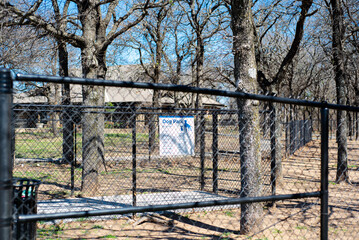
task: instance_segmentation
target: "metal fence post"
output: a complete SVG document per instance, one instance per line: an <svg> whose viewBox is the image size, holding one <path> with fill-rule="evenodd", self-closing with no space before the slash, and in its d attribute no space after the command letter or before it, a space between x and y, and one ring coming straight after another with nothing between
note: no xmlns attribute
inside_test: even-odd
<svg viewBox="0 0 359 240"><path fill-rule="evenodd" d="M201 112L200 117L200 156L200 164L201 168L200 179L201 190L203 191L205 186L205 121L204 114L205 113Z"/></svg>
<svg viewBox="0 0 359 240"><path fill-rule="evenodd" d="M300 120L299 122L300 124L299 123L300 130L299 128L300 135L299 133L300 137L300 142L298 150L301 147L305 146L306 142L305 144L305 137L304 126L305 120L303 119L304 120Z"/></svg>
<svg viewBox="0 0 359 240"><path fill-rule="evenodd" d="M359 136L359 123L358 114L359 113L355 112L355 140L358 140Z"/></svg>
<svg viewBox="0 0 359 240"><path fill-rule="evenodd" d="M271 157L271 187L272 195L276 195L276 180L277 182L276 175L277 167L276 158L277 152L276 154L277 149L276 142L277 142L276 135L276 130L277 132L276 125L276 120L277 122L276 115L276 110L273 102L270 102L270 137ZM272 205L274 204L273 202Z"/></svg>
<svg viewBox="0 0 359 240"><path fill-rule="evenodd" d="M290 151L290 136L289 129L290 131L289 126L290 126L289 124L288 117L285 118L285 124L284 122L285 126L285 155L286 157L290 155L289 153Z"/></svg>
<svg viewBox="0 0 359 240"><path fill-rule="evenodd" d="M133 113L131 121L132 123L132 205L135 206L136 206L137 202L137 197L136 199L137 193L137 171L136 150L137 152L136 143L136 109L133 109L134 112Z"/></svg>
<svg viewBox="0 0 359 240"><path fill-rule="evenodd" d="M212 119L213 138L212 148L213 160L213 191L216 195L218 191L218 114L217 112L213 112Z"/></svg>
<svg viewBox="0 0 359 240"><path fill-rule="evenodd" d="M329 139L328 128L328 118L329 112L328 108L321 108L321 240L328 240L328 221L329 217L328 212L328 171L328 143Z"/></svg>
<svg viewBox="0 0 359 240"><path fill-rule="evenodd" d="M289 136L290 134L289 139L289 155L292 155L295 151L295 124L294 120L291 120L289 123Z"/></svg>
<svg viewBox="0 0 359 240"><path fill-rule="evenodd" d="M71 175L70 179L71 183L71 197L74 193L75 183L75 157L74 150L75 152L74 133L74 118L73 120L74 113L73 109L70 107L71 103L70 94L70 85L64 83L62 93L64 97L63 102L62 100L63 108L62 118L63 126L62 132L63 134L63 141L62 145L63 155L63 159L66 164L70 164L70 169Z"/></svg>
<svg viewBox="0 0 359 240"><path fill-rule="evenodd" d="M15 162L16 151L15 147L16 137L15 133L16 129L16 122L17 118L13 105L13 99L11 96L11 105L12 103L11 112L11 117L12 121L11 128L11 157L12 163L11 167L14 168Z"/></svg>
<svg viewBox="0 0 359 240"><path fill-rule="evenodd" d="M12 239L11 233L12 215L12 162L11 155L12 157L11 144L11 119L12 97L12 82L10 69L0 68L0 150L0 218L0 239Z"/></svg>

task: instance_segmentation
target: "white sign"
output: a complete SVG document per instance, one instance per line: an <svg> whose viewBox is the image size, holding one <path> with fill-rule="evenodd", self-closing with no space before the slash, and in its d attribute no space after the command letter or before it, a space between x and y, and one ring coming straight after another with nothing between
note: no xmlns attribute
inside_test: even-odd
<svg viewBox="0 0 359 240"><path fill-rule="evenodd" d="M170 156L187 155L194 155L194 116L160 116L159 119L160 148L160 155Z"/></svg>

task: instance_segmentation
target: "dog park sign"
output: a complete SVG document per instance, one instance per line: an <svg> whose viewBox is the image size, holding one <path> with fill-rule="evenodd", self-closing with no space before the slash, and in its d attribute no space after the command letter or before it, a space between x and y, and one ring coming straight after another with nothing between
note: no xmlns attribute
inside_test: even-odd
<svg viewBox="0 0 359 240"><path fill-rule="evenodd" d="M159 128L160 150L160 155L167 156L173 156L194 155L194 116L159 116Z"/></svg>

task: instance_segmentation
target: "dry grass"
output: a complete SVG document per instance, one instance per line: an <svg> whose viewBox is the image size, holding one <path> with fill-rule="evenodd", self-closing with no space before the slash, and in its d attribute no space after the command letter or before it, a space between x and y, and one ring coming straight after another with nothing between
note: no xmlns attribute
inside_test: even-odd
<svg viewBox="0 0 359 240"><path fill-rule="evenodd" d="M93 222L84 219L70 223L54 225L39 223L39 239L104 239L108 238L123 239L266 239L320 239L320 201L316 199L301 199L277 202L275 207L264 207L264 214L261 220L262 230L251 235L240 235L240 209L199 212L184 213L170 216L160 216L161 222L149 218L137 225L131 220L124 218L112 220ZM330 161L329 172L330 188L329 211L329 239L359 239L359 233L357 225L359 220L359 144L354 141L349 141L348 146L349 173L352 183L335 184L337 144L331 139L329 153ZM177 158L138 162L138 188L145 192L158 191L199 190L199 158ZM277 194L295 193L320 190L320 144L319 140L315 140L283 161L283 178L277 189ZM57 197L69 197L70 192L68 188L69 174L69 166L47 163L16 165L15 172L24 172L25 170L34 175L42 176L44 182L40 190L40 199L45 199ZM130 163L113 161L107 164L107 172L104 168L101 175L101 190L103 195L124 194L130 194L132 173ZM219 193L234 197L234 192L240 188L239 177L238 159L235 155L220 158ZM206 190L211 191L212 175L210 157L206 165ZM80 170L77 170L76 187L80 186ZM74 194L80 194L77 188Z"/></svg>

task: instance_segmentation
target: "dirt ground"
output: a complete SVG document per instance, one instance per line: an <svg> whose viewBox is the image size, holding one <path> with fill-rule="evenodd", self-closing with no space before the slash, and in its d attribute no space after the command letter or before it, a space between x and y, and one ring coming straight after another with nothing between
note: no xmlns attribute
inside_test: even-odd
<svg viewBox="0 0 359 240"><path fill-rule="evenodd" d="M93 222L83 219L68 223L51 224L42 222L38 224L38 239L264 239L320 239L320 199L313 198L277 202L273 208L263 204L263 214L260 218L261 229L247 235L240 235L240 209L220 209L198 212L194 209L190 212L185 212L173 214L139 216ZM348 166L351 183L335 183L337 147L335 141L331 139L329 153L330 162L329 167L329 239L359 239L359 170L359 143L354 141L348 141ZM144 192L173 190L199 190L199 164L182 160L178 162L167 162L147 163L138 169L138 188ZM277 194L284 194L320 191L320 140L315 140L296 152L293 156L283 159L283 178L277 187ZM132 173L130 167L120 162L112 162L103 173L102 191L107 195L116 194L130 194L131 184L130 178ZM63 181L68 178L68 171L60 172L61 167L67 169L63 166L55 166L50 168L45 164L32 165L32 170L43 173L44 183L40 191L40 199L66 197L70 196L71 191L63 187L59 181L66 175ZM219 167L219 194L223 195L234 196L240 187L238 181L240 174L236 164L238 160L234 156L221 161ZM211 165L207 162L206 183L205 190L211 191ZM80 195L78 188L81 179L77 176L75 194ZM15 171L22 172L26 165L16 167Z"/></svg>

